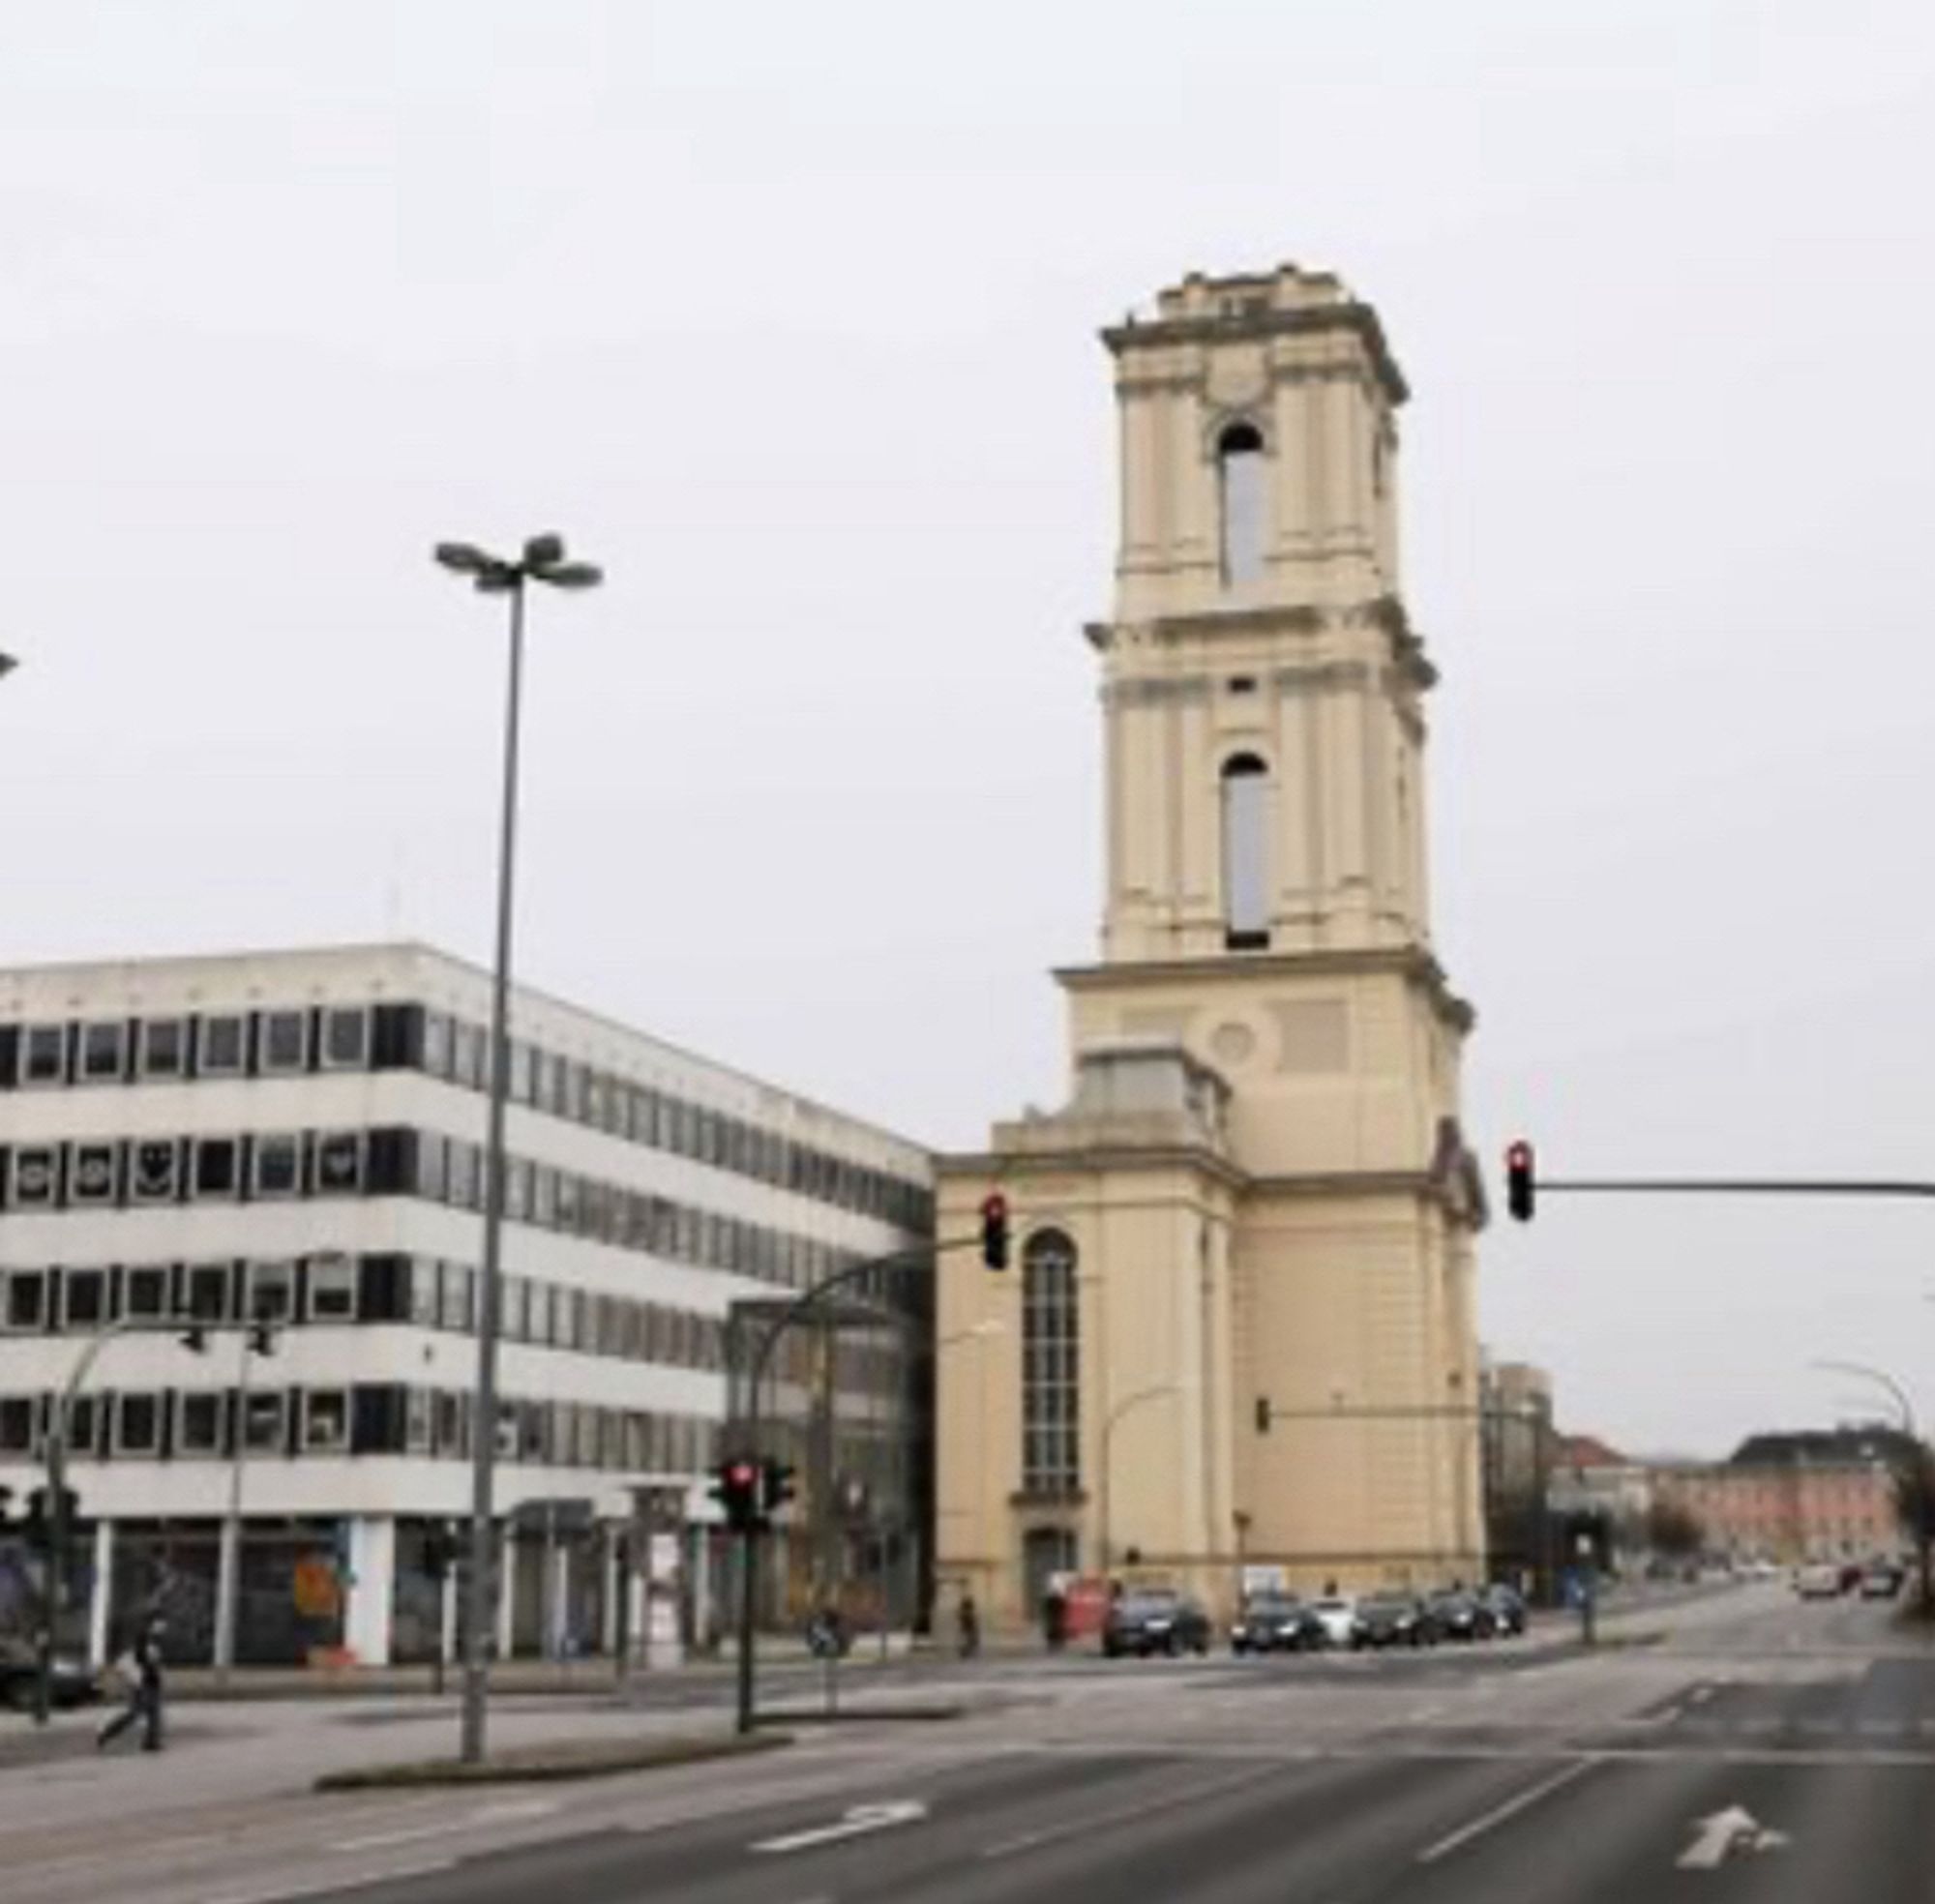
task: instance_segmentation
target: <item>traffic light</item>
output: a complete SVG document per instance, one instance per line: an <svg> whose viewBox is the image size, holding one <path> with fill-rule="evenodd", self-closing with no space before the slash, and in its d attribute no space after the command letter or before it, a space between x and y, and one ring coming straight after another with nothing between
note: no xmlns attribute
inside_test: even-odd
<svg viewBox="0 0 1935 1904"><path fill-rule="evenodd" d="M21 1530L22 1536L30 1547L45 1553L52 1547L56 1516L54 1491L45 1485L34 1488L28 1495ZM63 1487L60 1491L62 1509L60 1520L65 1529L72 1534L78 1515L78 1498L74 1489Z"/></svg>
<svg viewBox="0 0 1935 1904"><path fill-rule="evenodd" d="M1516 1140L1508 1145L1505 1153L1507 1205L1510 1214L1519 1221L1530 1221L1533 1216L1535 1188L1533 1148L1528 1141Z"/></svg>
<svg viewBox="0 0 1935 1904"><path fill-rule="evenodd" d="M456 1530L447 1522L432 1521L424 1530L421 1552L423 1570L432 1579L442 1580L459 1560L460 1539Z"/></svg>
<svg viewBox="0 0 1935 1904"><path fill-rule="evenodd" d="M720 1463L710 1494L719 1506L728 1527L736 1533L756 1530L760 1524L761 1478L759 1464L750 1457L730 1457Z"/></svg>
<svg viewBox="0 0 1935 1904"><path fill-rule="evenodd" d="M991 1192L983 1200L980 1206L982 1229L982 1252L985 1266L993 1270L1005 1270L1008 1265L1008 1205L1005 1198L999 1192Z"/></svg>
<svg viewBox="0 0 1935 1904"><path fill-rule="evenodd" d="M796 1494L794 1466L774 1458L767 1458L761 1465L760 1503L763 1513L768 1517L792 1502Z"/></svg>

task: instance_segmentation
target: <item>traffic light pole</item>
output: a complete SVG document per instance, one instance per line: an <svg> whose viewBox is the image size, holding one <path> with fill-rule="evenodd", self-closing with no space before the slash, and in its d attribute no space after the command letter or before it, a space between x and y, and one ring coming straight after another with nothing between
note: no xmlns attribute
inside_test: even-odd
<svg viewBox="0 0 1935 1904"><path fill-rule="evenodd" d="M751 1360L744 1421L748 1454L757 1458L760 1428L760 1387L773 1353L785 1331L810 1315L825 1296L875 1274L890 1270L930 1268L939 1255L986 1244L984 1235L941 1241L859 1262L819 1280L800 1293L766 1331ZM754 1521L740 1530L740 1592L738 1609L736 1731L748 1735L756 1723L756 1640L758 1527Z"/></svg>

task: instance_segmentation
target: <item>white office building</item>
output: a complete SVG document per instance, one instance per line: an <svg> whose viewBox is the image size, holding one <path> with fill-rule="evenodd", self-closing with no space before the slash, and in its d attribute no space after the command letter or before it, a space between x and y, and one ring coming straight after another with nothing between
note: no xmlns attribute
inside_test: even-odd
<svg viewBox="0 0 1935 1904"><path fill-rule="evenodd" d="M40 1482L53 1403L91 1344L109 1328L73 1408L68 1469L80 1518L73 1620L99 1655L136 1608L161 1595L179 1658L209 1656L222 1523L240 1469L240 1660L347 1656L370 1664L428 1656L451 1644L455 1592L424 1567L426 1531L468 1513L491 996L489 973L418 944L390 945L0 969L0 1482L19 1504ZM724 1323L730 1300L792 1291L842 1265L932 1236L932 1162L916 1145L536 992L514 995L500 1342L497 1509L505 1518L496 1640L509 1652L603 1650L621 1642L632 1591L619 1580L639 1488L683 1491L686 1619L703 1623L716 1590L716 1543L702 1533L727 1401ZM199 1352L183 1341L176 1317L212 1325ZM266 1355L251 1346L251 1320L274 1325Z"/></svg>

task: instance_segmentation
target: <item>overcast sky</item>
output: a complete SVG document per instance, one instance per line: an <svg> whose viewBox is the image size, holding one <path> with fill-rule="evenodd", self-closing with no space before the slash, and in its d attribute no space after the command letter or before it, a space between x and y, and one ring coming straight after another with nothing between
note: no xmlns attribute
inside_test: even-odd
<svg viewBox="0 0 1935 1904"><path fill-rule="evenodd" d="M1440 952L1477 1010L1467 1119L1487 1159L1524 1131L1549 1169L1935 1174L1935 893L1930 884L1935 338L1935 11L1912 1L1514 0L667 6L559 0L0 2L0 643L25 664L0 690L0 962L415 935L482 960L490 942L501 617L429 565L432 540L560 528L611 577L601 595L533 604L521 953L527 979L946 1147L1063 1088L1061 1007L1045 968L1094 954L1100 846L1094 664L1078 628L1109 609L1116 481L1109 363L1093 333L1190 269L1330 266L1378 305L1416 395L1406 417L1408 599L1439 664L1431 786ZM1483 1333L1496 1352L1552 1366L1565 1421L1629 1446L1720 1452L1747 1429L1861 1411L1861 1385L1805 1369L1826 1354L1886 1364L1935 1413L1935 1207L1552 1200L1530 1230L1497 1225L1482 1243Z"/></svg>

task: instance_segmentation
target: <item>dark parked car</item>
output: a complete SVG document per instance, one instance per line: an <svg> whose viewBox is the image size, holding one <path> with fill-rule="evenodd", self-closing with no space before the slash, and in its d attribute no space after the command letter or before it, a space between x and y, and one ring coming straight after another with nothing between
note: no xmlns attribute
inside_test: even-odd
<svg viewBox="0 0 1935 1904"><path fill-rule="evenodd" d="M1389 1593L1367 1596L1358 1602L1352 1622L1351 1645L1354 1650L1405 1645L1414 1647L1436 1643L1440 1635L1432 1613L1423 1602L1409 1594Z"/></svg>
<svg viewBox="0 0 1935 1904"><path fill-rule="evenodd" d="M1324 1625L1312 1609L1294 1595L1268 1593L1252 1595L1233 1624L1231 1634L1232 1649L1237 1653L1317 1650L1327 1644Z"/></svg>
<svg viewBox="0 0 1935 1904"><path fill-rule="evenodd" d="M1475 1594L1461 1588L1431 1594L1427 1606L1444 1637L1459 1642L1492 1638L1498 1625L1492 1610Z"/></svg>
<svg viewBox="0 0 1935 1904"><path fill-rule="evenodd" d="M1515 1589L1500 1582L1486 1590L1483 1599L1493 1617L1497 1633L1504 1635L1524 1634L1527 1624L1527 1610L1525 1601Z"/></svg>
<svg viewBox="0 0 1935 1904"><path fill-rule="evenodd" d="M1109 1658L1128 1653L1144 1657L1158 1653L1174 1655L1186 1651L1206 1655L1211 1638L1210 1620L1199 1602L1172 1590L1144 1589L1127 1592L1111 1604L1103 1627L1102 1650Z"/></svg>
<svg viewBox="0 0 1935 1904"><path fill-rule="evenodd" d="M21 1641L0 1638L0 1710L33 1711L37 1695L38 1662L34 1648ZM50 1686L52 1702L56 1708L70 1708L89 1703L101 1695L97 1678L83 1660L69 1654L54 1658Z"/></svg>

